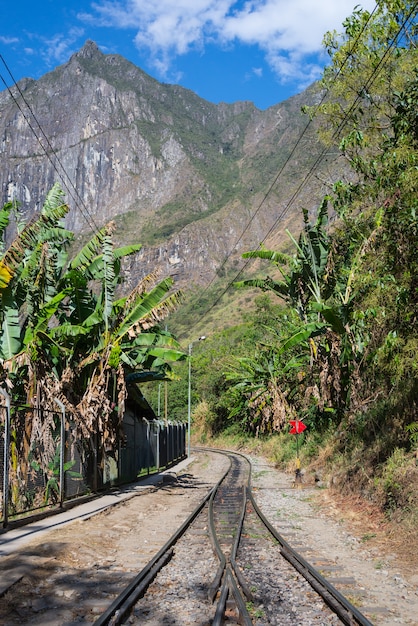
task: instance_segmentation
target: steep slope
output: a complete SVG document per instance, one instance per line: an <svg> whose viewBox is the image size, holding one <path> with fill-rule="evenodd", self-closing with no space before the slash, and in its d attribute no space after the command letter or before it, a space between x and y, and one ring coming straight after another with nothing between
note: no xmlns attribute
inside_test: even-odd
<svg viewBox="0 0 418 626"><path fill-rule="evenodd" d="M0 151L2 162L0 177L2 200L17 199L27 214L40 204L49 188L58 180L66 191L71 210L66 226L83 236L111 219L116 220L120 242L139 241L144 244L143 252L134 260L131 270L135 276L159 266L165 274L175 274L179 284L205 284L212 279L226 255L236 260L242 251L258 245L270 230L277 240L285 225L297 228L300 203L312 210L316 207L320 184L307 185L297 202L287 205L309 166L316 147L310 131L271 190L271 185L287 160L306 122L300 112L301 105L314 97L308 92L261 112L250 102L214 105L180 86L161 84L122 57L102 54L93 42L88 43L66 63L37 81L26 79L10 91L0 92Z"/></svg>

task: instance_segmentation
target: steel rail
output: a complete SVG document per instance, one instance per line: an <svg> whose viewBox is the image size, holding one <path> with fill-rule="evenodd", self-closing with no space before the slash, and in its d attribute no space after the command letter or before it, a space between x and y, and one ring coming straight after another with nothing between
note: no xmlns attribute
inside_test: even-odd
<svg viewBox="0 0 418 626"><path fill-rule="evenodd" d="M212 624L212 626L222 626L224 623L224 617L226 609L226 603L230 595L232 595L236 605L239 616L239 623L243 626L253 626L253 623L249 614L241 593L237 585L231 570L228 566L226 566L224 580L222 585L220 597Z"/></svg>
<svg viewBox="0 0 418 626"><path fill-rule="evenodd" d="M293 549L271 524L258 507L251 490L251 464L248 458L241 453L210 450L222 454L239 456L246 460L250 467L250 474L247 487L247 492L243 502L250 501L258 517L280 545L280 551L282 555L307 581L311 586L346 626L373 626L373 624L308 562ZM229 561L234 574L239 583L243 593L250 602L252 599L252 595L235 560L245 516L245 507L244 507L237 534ZM222 577L222 572L218 571L219 582ZM229 564L225 561L225 572ZM231 570L230 577L235 581Z"/></svg>
<svg viewBox="0 0 418 626"><path fill-rule="evenodd" d="M161 558L149 570L133 589L131 593L125 597L125 598L112 613L108 622L109 626L115 626L127 617L134 604L144 595L147 589L162 568L170 561L173 556L173 549L171 548L161 556Z"/></svg>
<svg viewBox="0 0 418 626"><path fill-rule="evenodd" d="M234 541L230 557L230 563L235 576L242 590L248 601L252 602L254 601L254 597L248 586L240 569L236 561L236 557L242 533L246 511L247 503L246 490L244 490L243 504L240 517L236 535ZM251 487L251 464L247 457L240 454L237 455L240 456L246 461L249 469L249 475L247 483L247 489Z"/></svg>
<svg viewBox="0 0 418 626"><path fill-rule="evenodd" d="M236 562L236 557L242 535L247 506L247 502L251 502L254 512L279 544L281 554L304 578L346 626L373 626L371 622L310 564L297 553L272 525L258 507L251 490L251 461L245 456L237 452L200 448L199 450L219 453L229 458L229 466L221 478L170 539L112 603L104 613L94 622L95 626L115 626L122 623L138 600L145 595L147 589L161 568L165 566L173 554L173 546L186 531L208 502L208 527L211 544L219 560L219 565L214 579L208 589L208 596L212 603L219 592L213 626L220 626L224 623L227 599L233 599L239 618L239 623L245 626L252 626L252 621L247 609L245 599L252 601L253 596ZM230 531L233 540L230 554L225 555L216 532L216 526L214 514L215 498L224 482L233 468L233 456L243 458L249 466L249 474L247 485L243 487L243 502L235 530Z"/></svg>
<svg viewBox="0 0 418 626"><path fill-rule="evenodd" d="M208 591L209 599L213 602L220 588L222 579L224 579L216 611L217 619L222 620L225 612L226 602L229 596L233 596L237 609L244 619L243 626L251 626L251 621L242 596L229 568L215 531L214 508L214 500L222 484L228 476L232 468L232 456L244 456L231 453L227 455L230 461L229 466L218 482L210 491L177 531L144 568L119 595L102 615L94 622L95 626L116 626L125 620L132 608L139 599L145 595L147 589L158 573L171 559L173 555L173 546L187 530L208 501L209 534L211 539L212 546L220 561L219 567L214 580ZM240 523L241 529L245 513L246 492L244 487L243 492L243 505L240 517ZM219 451L215 451L222 454L226 454ZM238 545L236 540L234 544Z"/></svg>
<svg viewBox="0 0 418 626"><path fill-rule="evenodd" d="M226 609L226 604L228 599L229 593L229 588L224 578L224 581L221 588L220 595L217 605L214 618L211 626L222 626L224 622L224 617Z"/></svg>
<svg viewBox="0 0 418 626"><path fill-rule="evenodd" d="M281 553L309 583L328 605L338 616L346 626L374 626L371 622L310 564L299 554L290 545L271 524L259 508L250 489L248 489L247 494L256 513L268 530L281 546Z"/></svg>
<svg viewBox="0 0 418 626"><path fill-rule="evenodd" d="M242 486L242 505L234 532L230 556L225 555L218 540L214 515L215 500L218 490L211 497L209 505L209 526L212 543L220 562L216 575L208 590L208 597L213 602L220 589L220 594L212 626L221 626L224 622L226 603L229 597L233 597L239 616L239 623L245 626L252 626L252 621L247 609L243 595L250 601L253 601L253 596L236 562L236 556L240 541L245 517L247 501L246 494L246 489L251 483L251 464L246 456L236 453L230 453L220 452L228 455L230 459L230 469L232 465L232 457L239 457L245 461L248 471L247 484Z"/></svg>
<svg viewBox="0 0 418 626"><path fill-rule="evenodd" d="M235 581L232 571L228 568L227 572L229 587L230 591L234 598L235 603L236 603L239 615L239 623L243 626L252 626L253 623L249 614L241 593Z"/></svg>
<svg viewBox="0 0 418 626"><path fill-rule="evenodd" d="M242 531L245 516L246 502L246 489L243 485L242 494L242 504L236 528L234 530L233 542L230 556L228 557L224 554L216 533L216 525L214 517L215 502L215 498L218 493L218 489L212 494L209 504L209 529L212 545L217 555L220 562L215 576L208 588L208 597L213 602L220 587L222 579L227 569L229 563L247 599L252 601L253 597L239 569L235 559ZM240 457L245 460L249 469L249 477L247 483L247 487L250 483L251 471L251 465L246 457L238 453L232 452L227 453L222 451L216 451L219 453L228 456L230 460L230 470L232 466L232 457Z"/></svg>
<svg viewBox="0 0 418 626"><path fill-rule="evenodd" d="M232 462L231 455L227 455L221 451L217 451L218 453L228 457L229 461L229 467L222 478L213 489L209 499L208 516L208 521L209 535L212 546L220 562L216 573L214 579L208 588L208 596L212 603L219 589L226 564L226 558L222 550L215 531L214 508L214 499L222 483L232 468Z"/></svg>
<svg viewBox="0 0 418 626"><path fill-rule="evenodd" d="M161 568L168 562L169 558L170 550L186 531L202 510L218 486L223 481L229 470L229 467L216 485L210 490L199 504L178 529L144 568L135 577L115 599L108 608L94 623L95 626L115 625L120 624L122 620L135 603L144 593Z"/></svg>

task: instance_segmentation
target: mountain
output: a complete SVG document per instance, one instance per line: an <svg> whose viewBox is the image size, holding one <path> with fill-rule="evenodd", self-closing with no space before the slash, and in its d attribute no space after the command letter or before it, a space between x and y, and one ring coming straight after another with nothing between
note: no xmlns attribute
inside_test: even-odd
<svg viewBox="0 0 418 626"><path fill-rule="evenodd" d="M141 242L144 248L132 262L131 272L136 277L160 267L163 275L174 274L178 285L204 285L213 280L227 255L235 268L239 266L241 253L259 245L268 234L274 244L280 243L285 227L297 232L301 204L313 212L324 189L317 178L308 179L294 202L294 196L320 150L311 127L302 133L308 121L301 113L301 105L313 103L316 96L312 89L261 112L250 102L212 104L180 86L160 83L120 56L102 54L94 42L88 41L68 62L37 80L24 79L11 89L0 93L0 177L1 201L18 200L27 215L41 205L47 192L57 180L66 192L70 208L66 225L81 238L110 220L116 220L118 243Z"/></svg>

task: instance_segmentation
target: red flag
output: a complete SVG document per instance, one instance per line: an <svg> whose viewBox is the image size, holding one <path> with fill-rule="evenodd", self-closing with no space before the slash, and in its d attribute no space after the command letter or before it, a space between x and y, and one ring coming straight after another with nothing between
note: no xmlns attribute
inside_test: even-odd
<svg viewBox="0 0 418 626"><path fill-rule="evenodd" d="M291 434L298 434L303 432L306 428L306 426L302 421L298 420L290 420L291 430L288 432Z"/></svg>

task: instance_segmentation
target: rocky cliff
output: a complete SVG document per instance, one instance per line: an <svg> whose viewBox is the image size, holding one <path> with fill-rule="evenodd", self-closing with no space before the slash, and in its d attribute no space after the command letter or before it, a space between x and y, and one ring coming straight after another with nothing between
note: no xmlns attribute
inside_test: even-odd
<svg viewBox="0 0 418 626"><path fill-rule="evenodd" d="M32 213L43 201L46 193L57 180L63 188L71 208L66 226L82 236L113 219L118 225L117 236L121 242L140 241L144 247L131 268L135 274L144 274L159 265L164 275L175 274L178 284L205 284L212 278L227 254L236 259L242 252L258 245L270 230L273 237L298 220L300 203L312 209L317 205L317 185L307 185L295 203L289 201L309 167L309 158L315 143L309 131L288 165L281 171L306 122L300 111L301 105L314 97L307 92L261 112L250 102L215 105L178 86L159 83L122 57L102 54L94 43L89 41L69 62L38 80L25 79L11 89L0 93L0 177L1 201L18 200L26 214Z"/></svg>

